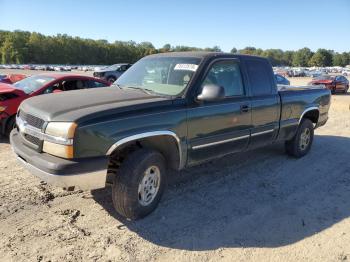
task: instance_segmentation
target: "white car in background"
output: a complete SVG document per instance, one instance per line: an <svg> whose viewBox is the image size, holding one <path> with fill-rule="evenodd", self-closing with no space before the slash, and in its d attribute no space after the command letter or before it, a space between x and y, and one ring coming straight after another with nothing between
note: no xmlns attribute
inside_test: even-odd
<svg viewBox="0 0 350 262"><path fill-rule="evenodd" d="M341 74L344 76L350 76L350 70L343 70Z"/></svg>

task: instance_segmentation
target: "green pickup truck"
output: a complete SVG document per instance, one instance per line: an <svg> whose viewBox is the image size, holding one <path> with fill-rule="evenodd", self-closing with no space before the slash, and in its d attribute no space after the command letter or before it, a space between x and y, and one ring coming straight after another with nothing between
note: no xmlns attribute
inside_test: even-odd
<svg viewBox="0 0 350 262"><path fill-rule="evenodd" d="M13 149L21 163L32 173L47 182L71 190L75 188L86 189L104 188L107 184L112 186L112 198L115 209L122 215L130 219L136 219L144 217L156 208L166 185L168 169L178 170L229 154L248 150L284 140L287 154L298 158L307 154L313 142L314 129L326 123L330 104L330 91L321 87L277 87L271 65L268 60L260 57L207 52L182 52L151 55L139 60L115 82L113 86L107 88L83 90L31 98L22 103L17 114L17 128L12 131L10 138Z"/></svg>

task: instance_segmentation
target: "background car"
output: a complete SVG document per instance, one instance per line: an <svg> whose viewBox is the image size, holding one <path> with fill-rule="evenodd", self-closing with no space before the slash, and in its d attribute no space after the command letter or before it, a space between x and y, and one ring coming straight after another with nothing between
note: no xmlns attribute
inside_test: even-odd
<svg viewBox="0 0 350 262"><path fill-rule="evenodd" d="M290 81L281 75L279 74L275 74L276 83L282 85L290 85Z"/></svg>
<svg viewBox="0 0 350 262"><path fill-rule="evenodd" d="M339 91L345 93L347 93L349 88L349 82L347 78L345 76L341 75L334 76L328 75L323 75L313 79L309 84L310 85L325 85L332 93L333 94Z"/></svg>
<svg viewBox="0 0 350 262"><path fill-rule="evenodd" d="M0 134L5 135L9 135L9 133L12 129L15 123L15 117L20 103L26 99L39 95L46 94L90 88L96 88L109 86L111 84L104 80L87 76L68 74L44 74L34 75L17 82L11 85L10 84L0 83Z"/></svg>
<svg viewBox="0 0 350 262"><path fill-rule="evenodd" d="M0 83L3 83L12 84L21 80L27 77L26 75L22 74L11 74L7 75L1 75L0 78Z"/></svg>
<svg viewBox="0 0 350 262"><path fill-rule="evenodd" d="M132 64L128 64L124 63L125 64L116 64L106 67L100 68L94 71L93 76L96 77L103 79L111 83L115 82L131 65Z"/></svg>

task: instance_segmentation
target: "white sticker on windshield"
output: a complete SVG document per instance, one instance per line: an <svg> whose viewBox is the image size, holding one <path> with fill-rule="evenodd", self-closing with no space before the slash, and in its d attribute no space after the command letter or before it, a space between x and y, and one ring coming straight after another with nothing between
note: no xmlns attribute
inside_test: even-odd
<svg viewBox="0 0 350 262"><path fill-rule="evenodd" d="M44 79L36 79L37 82L41 83L45 83L47 81Z"/></svg>
<svg viewBox="0 0 350 262"><path fill-rule="evenodd" d="M174 70L181 70L192 71L196 71L198 67L198 65L194 64L176 64L176 67L175 65Z"/></svg>

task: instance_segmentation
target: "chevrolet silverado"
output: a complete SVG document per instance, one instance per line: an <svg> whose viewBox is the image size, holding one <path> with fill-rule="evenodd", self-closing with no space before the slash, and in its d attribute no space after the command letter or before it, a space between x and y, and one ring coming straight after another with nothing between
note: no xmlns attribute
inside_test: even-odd
<svg viewBox="0 0 350 262"><path fill-rule="evenodd" d="M330 91L321 86L305 87L277 87L272 68L268 60L260 57L207 52L181 52L151 55L140 60L124 73L111 87L68 92L30 98L22 103L16 117L17 128L12 131L10 141L19 161L32 173L47 182L71 191L75 188L86 189L104 188L107 184L112 186L112 201L117 212L128 219L137 219L146 216L156 208L166 185L168 169L178 170L233 153L241 152L281 141L285 143L286 153L299 159L309 152L314 138L314 129L327 123L330 102Z"/></svg>

